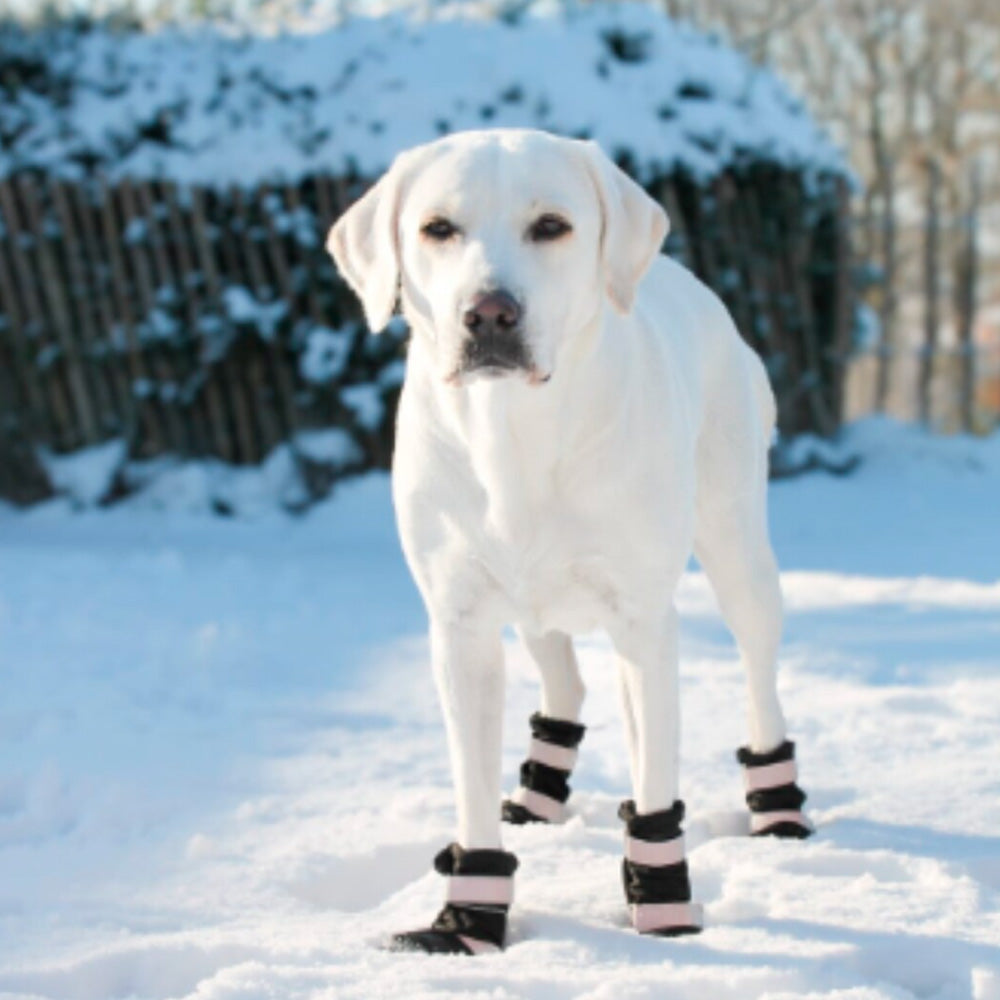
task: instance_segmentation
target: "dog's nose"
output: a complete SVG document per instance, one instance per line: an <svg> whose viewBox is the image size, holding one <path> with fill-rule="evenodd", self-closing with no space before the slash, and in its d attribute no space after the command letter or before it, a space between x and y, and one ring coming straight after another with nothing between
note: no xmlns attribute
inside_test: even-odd
<svg viewBox="0 0 1000 1000"><path fill-rule="evenodd" d="M478 296L463 316L464 325L472 334L485 335L512 331L518 326L522 313L521 307L512 295L504 290L496 290Z"/></svg>

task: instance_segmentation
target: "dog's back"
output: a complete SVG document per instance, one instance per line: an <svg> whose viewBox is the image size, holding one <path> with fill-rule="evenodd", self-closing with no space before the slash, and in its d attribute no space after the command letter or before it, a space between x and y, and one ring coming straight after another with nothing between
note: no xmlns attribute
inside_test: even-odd
<svg viewBox="0 0 1000 1000"><path fill-rule="evenodd" d="M664 348L642 351L650 378L666 380L663 366L681 366L685 396L689 399L696 430L696 459L698 482L698 503L725 503L748 492L758 492L767 474L767 455L776 419L774 396L762 361L741 337L723 301L688 269L662 254L655 259L639 289L635 309L640 321Z"/></svg>

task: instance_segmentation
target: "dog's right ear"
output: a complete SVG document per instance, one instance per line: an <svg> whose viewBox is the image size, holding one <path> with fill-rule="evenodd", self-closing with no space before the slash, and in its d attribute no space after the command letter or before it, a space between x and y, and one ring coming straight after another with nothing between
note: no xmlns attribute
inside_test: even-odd
<svg viewBox="0 0 1000 1000"><path fill-rule="evenodd" d="M330 230L326 245L340 272L361 300L367 322L371 330L376 333L384 329L395 311L400 279L400 262L398 229L401 183L404 172L404 154L397 157L387 173L340 217Z"/></svg>
<svg viewBox="0 0 1000 1000"><path fill-rule="evenodd" d="M601 250L608 296L615 309L623 315L630 312L639 282L660 250L669 229L669 221L663 208L605 154L599 145L592 141L582 141L579 145L583 152L600 200L602 215Z"/></svg>

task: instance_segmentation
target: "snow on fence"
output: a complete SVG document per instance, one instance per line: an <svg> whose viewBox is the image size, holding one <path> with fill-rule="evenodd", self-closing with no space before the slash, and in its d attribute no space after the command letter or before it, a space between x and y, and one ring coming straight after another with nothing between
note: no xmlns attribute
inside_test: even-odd
<svg viewBox="0 0 1000 1000"><path fill-rule="evenodd" d="M0 415L7 437L63 453L120 436L137 461L159 455L214 456L231 463L259 463L278 443L296 441L300 431L331 425L343 428L357 447L324 471L311 470L320 492L340 473L389 463L395 401L402 376L402 327L383 338L366 337L355 298L339 280L322 246L327 225L361 192L363 184L321 175L293 185L218 190L156 181L77 181L24 175L0 180ZM658 178L648 186L672 217L669 248L723 295L744 335L765 358L777 391L782 431L830 433L838 426L842 375L852 319L844 181L833 181L822 198L793 171L757 166L742 173L724 172L705 185L683 176ZM38 493L40 479L27 474L22 450L20 488L0 482L5 494L23 499Z"/></svg>

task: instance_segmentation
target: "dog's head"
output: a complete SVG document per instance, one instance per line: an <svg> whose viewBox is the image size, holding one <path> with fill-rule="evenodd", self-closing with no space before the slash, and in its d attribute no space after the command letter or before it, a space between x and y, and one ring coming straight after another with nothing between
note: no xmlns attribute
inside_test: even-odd
<svg viewBox="0 0 1000 1000"><path fill-rule="evenodd" d="M361 299L371 330L379 331L389 322L398 298L416 335L425 338L441 376L459 386L476 377L519 373L538 385L551 377L561 346L598 317L606 299L622 314L630 311L637 286L668 232L665 211L591 142L563 139L537 131L499 130L456 134L399 155L386 175L337 221L326 243L340 270Z"/></svg>

